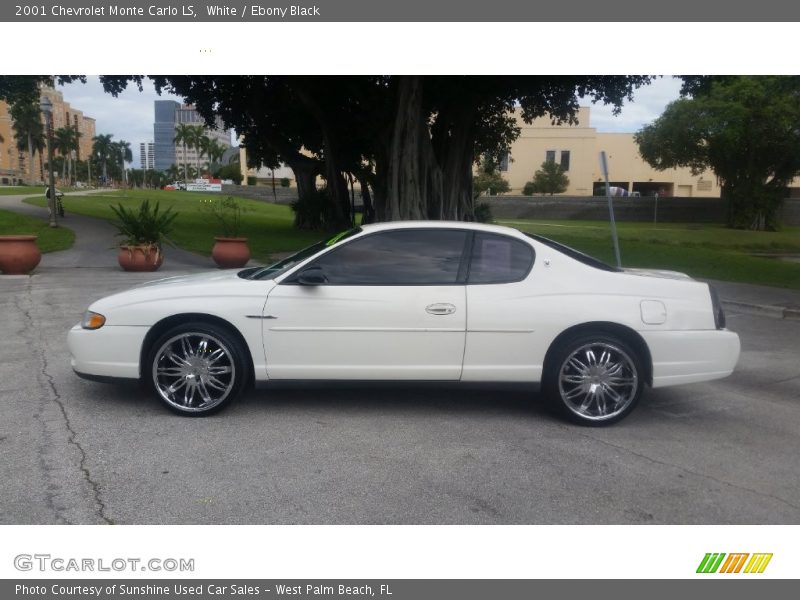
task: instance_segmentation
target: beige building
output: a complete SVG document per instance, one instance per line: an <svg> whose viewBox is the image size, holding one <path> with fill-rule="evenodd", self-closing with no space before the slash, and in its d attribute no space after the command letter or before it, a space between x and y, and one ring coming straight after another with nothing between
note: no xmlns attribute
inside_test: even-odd
<svg viewBox="0 0 800 600"><path fill-rule="evenodd" d="M62 93L52 88L44 87L41 95L48 97L53 105L53 130L69 126L77 130L80 134L78 150L73 158L83 160L91 154L93 144L92 140L96 134L96 126L95 119L87 116L80 110L73 107L64 100ZM29 177L29 162L27 150L21 151L17 150L12 121L9 112L9 106L4 102L0 101L0 184L13 184L19 181L27 181ZM45 160L40 160L37 152L34 167L34 178L38 181L44 181L43 166Z"/></svg>
<svg viewBox="0 0 800 600"><path fill-rule="evenodd" d="M644 196L656 193L662 196L697 197L719 197L720 191L714 174L709 171L697 176L692 175L689 169L672 169L657 171L643 161L631 133L601 133L591 126L589 107L580 107L577 125L553 125L548 117L534 120L531 124L526 124L518 116L518 124L521 129L521 136L512 146L508 161L502 161L501 172L510 185L512 194L519 194L545 161L555 161L565 167L570 183L564 195L585 196L602 193L604 182L599 156L601 151L605 151L608 159L610 185Z"/></svg>

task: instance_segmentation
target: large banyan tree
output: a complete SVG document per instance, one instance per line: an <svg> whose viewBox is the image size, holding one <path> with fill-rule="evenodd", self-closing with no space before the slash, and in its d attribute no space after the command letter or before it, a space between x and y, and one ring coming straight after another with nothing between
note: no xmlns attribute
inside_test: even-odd
<svg viewBox="0 0 800 600"><path fill-rule="evenodd" d="M365 220L386 221L412 219L473 220L474 214L472 171L477 159L485 155L497 160L520 134L516 113L526 122L547 115L555 122L574 123L581 99L613 105L617 111L626 99L630 100L634 89L650 82L650 76L151 76L157 90L167 90L190 101L210 124L218 116L244 138L251 162L268 166L287 165L295 172L300 205L315 205L324 216L321 224L334 230L349 225L351 200L348 184L357 181L362 191ZM131 81L141 84L142 76L102 76L106 91L117 94ZM315 187L318 175L327 182L322 193ZM304 222L305 211L297 210L299 226L311 226Z"/></svg>

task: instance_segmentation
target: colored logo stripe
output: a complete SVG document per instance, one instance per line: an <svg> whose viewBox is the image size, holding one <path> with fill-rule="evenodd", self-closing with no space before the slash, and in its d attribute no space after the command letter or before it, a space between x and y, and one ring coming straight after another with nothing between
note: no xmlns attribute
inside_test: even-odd
<svg viewBox="0 0 800 600"><path fill-rule="evenodd" d="M697 569L696 573L716 573L716 572L725 556L725 553L706 553L703 559Z"/></svg>
<svg viewBox="0 0 800 600"><path fill-rule="evenodd" d="M696 571L698 573L721 573L725 574L740 573L744 566L744 573L763 573L770 561L773 555L772 553L756 553L751 555L747 553L706 553ZM749 561L746 560L750 557Z"/></svg>
<svg viewBox="0 0 800 600"><path fill-rule="evenodd" d="M741 570L749 554L747 553L730 553L720 569L720 573L739 573Z"/></svg>
<svg viewBox="0 0 800 600"><path fill-rule="evenodd" d="M773 555L772 553L763 553L759 554L753 554L744 571L746 573L763 573L771 559Z"/></svg>

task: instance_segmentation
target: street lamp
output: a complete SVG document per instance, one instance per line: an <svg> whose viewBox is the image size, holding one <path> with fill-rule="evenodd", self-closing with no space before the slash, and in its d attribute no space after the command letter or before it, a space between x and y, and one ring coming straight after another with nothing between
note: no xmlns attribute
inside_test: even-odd
<svg viewBox="0 0 800 600"><path fill-rule="evenodd" d="M57 210L56 197L55 178L53 168L53 145L52 132L53 104L47 96L42 96L40 100L40 109L45 115L48 152L49 190L49 197L48 202L50 210L50 221L49 225L53 228L57 227Z"/></svg>

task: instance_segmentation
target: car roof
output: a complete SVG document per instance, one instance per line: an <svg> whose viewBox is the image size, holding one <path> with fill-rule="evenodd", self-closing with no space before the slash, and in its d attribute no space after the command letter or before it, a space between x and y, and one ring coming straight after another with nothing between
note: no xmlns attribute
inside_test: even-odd
<svg viewBox="0 0 800 600"><path fill-rule="evenodd" d="M364 233L395 229L430 228L441 228L464 229L489 232L524 237L520 231L511 227L473 222L457 221L445 221L420 220L416 221L399 221L385 222L362 225L361 228Z"/></svg>

